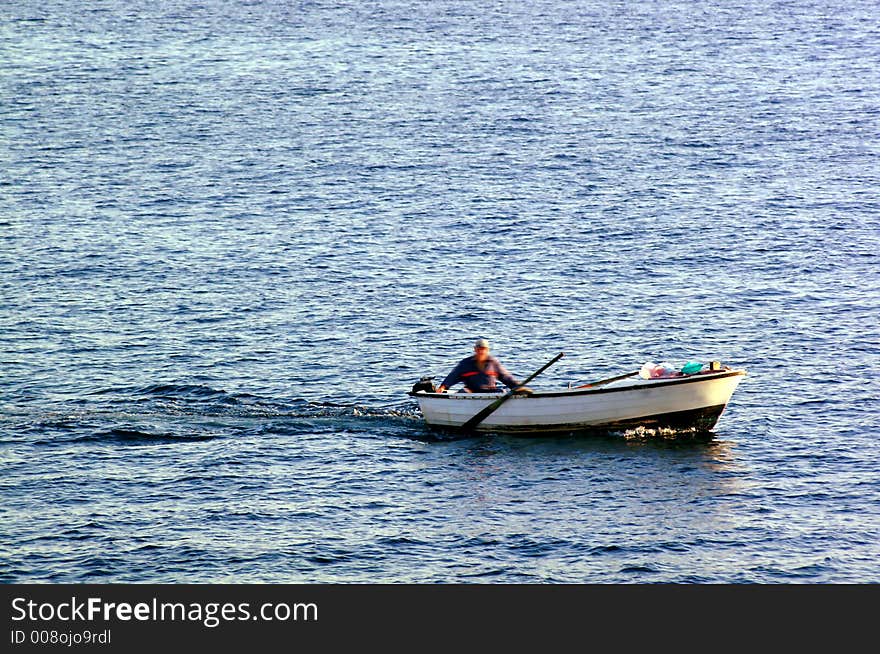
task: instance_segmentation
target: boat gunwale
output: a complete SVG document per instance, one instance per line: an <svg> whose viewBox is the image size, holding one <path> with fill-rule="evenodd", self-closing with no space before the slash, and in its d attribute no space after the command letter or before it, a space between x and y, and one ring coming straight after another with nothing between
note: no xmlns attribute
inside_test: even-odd
<svg viewBox="0 0 880 654"><path fill-rule="evenodd" d="M674 378L660 378L653 380L652 384L636 384L620 386L580 389L575 388L561 391L535 392L528 394L519 394L515 399L536 399L562 397L645 390L683 384L717 380L734 376L746 376L746 371L741 369L706 373L697 373L686 377ZM501 393L430 393L409 391L407 395L417 398L428 399L461 400L483 400L501 397Z"/></svg>

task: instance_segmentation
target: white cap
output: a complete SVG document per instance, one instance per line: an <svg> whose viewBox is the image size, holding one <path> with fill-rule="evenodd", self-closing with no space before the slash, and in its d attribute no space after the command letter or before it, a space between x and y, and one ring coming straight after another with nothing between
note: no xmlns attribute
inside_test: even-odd
<svg viewBox="0 0 880 654"><path fill-rule="evenodd" d="M483 338L479 338L475 343L474 347L477 348L484 348L482 347L489 348L490 346L489 341Z"/></svg>

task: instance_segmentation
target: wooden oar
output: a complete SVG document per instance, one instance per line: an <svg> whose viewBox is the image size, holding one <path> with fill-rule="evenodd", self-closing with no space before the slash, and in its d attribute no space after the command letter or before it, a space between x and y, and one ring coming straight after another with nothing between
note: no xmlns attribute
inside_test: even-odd
<svg viewBox="0 0 880 654"><path fill-rule="evenodd" d="M506 401L515 394L515 389L510 392L506 393L476 414L462 425L462 430L469 430L474 428L497 409ZM565 353L561 352L560 353L521 383L517 388L525 386L536 377L554 363L563 357Z"/></svg>
<svg viewBox="0 0 880 654"><path fill-rule="evenodd" d="M598 386L602 385L630 377L639 374L640 370L636 370L625 374L602 380L574 387L579 389L582 388L589 388Z"/></svg>

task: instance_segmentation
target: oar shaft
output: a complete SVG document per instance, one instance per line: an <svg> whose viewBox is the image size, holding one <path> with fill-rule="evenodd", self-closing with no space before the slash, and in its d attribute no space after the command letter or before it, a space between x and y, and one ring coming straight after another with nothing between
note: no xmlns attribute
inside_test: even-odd
<svg viewBox="0 0 880 654"><path fill-rule="evenodd" d="M559 354L555 356L552 360L547 363L521 383L519 387L525 386L536 377L553 364L564 356L564 352L560 352Z"/></svg>
<svg viewBox="0 0 880 654"><path fill-rule="evenodd" d="M632 372L606 379L581 385L575 388L587 388L594 387L602 385L627 378L635 375L641 372L637 370Z"/></svg>

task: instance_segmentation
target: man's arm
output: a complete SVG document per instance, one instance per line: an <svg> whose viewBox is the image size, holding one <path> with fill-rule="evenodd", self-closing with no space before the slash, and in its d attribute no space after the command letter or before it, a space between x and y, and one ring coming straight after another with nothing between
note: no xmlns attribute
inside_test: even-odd
<svg viewBox="0 0 880 654"><path fill-rule="evenodd" d="M452 370L437 389L436 392L441 393L445 392L450 387L460 381L462 372L464 367L464 361L462 361Z"/></svg>

